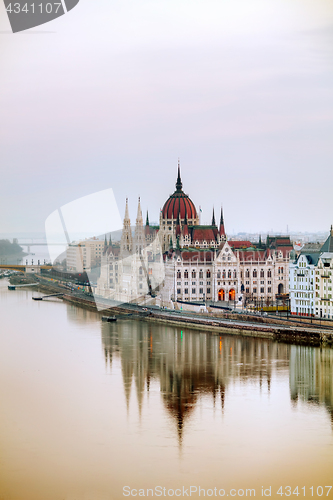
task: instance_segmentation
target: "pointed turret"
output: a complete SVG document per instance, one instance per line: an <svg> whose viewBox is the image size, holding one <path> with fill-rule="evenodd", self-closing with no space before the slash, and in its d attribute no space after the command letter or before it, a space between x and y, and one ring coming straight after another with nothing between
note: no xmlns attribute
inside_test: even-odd
<svg viewBox="0 0 333 500"><path fill-rule="evenodd" d="M181 233L180 221L179 212L177 217L176 232L176 237L178 237Z"/></svg>
<svg viewBox="0 0 333 500"><path fill-rule="evenodd" d="M131 221L130 223L128 204L128 198L126 198L125 215L123 222L123 229L121 239L121 251L125 254L129 252L130 253L132 252L133 244L131 226Z"/></svg>
<svg viewBox="0 0 333 500"><path fill-rule="evenodd" d="M136 222L135 233L135 251L139 253L143 250L144 246L145 238L143 224L142 212L141 207L140 198L139 196L138 202L138 206Z"/></svg>
<svg viewBox="0 0 333 500"><path fill-rule="evenodd" d="M176 185L176 189L177 191L181 191L182 189L182 183L180 173L180 162L178 159L178 175Z"/></svg>
<svg viewBox="0 0 333 500"><path fill-rule="evenodd" d="M112 244L111 234L110 232L109 239L109 245L111 248Z"/></svg>
<svg viewBox="0 0 333 500"><path fill-rule="evenodd" d="M221 206L220 224L219 234L222 239L225 239L226 237L224 225L223 210Z"/></svg>
<svg viewBox="0 0 333 500"><path fill-rule="evenodd" d="M143 220L141 207L140 198L139 196L138 201L138 206L137 213L136 224L143 225Z"/></svg>
<svg viewBox="0 0 333 500"><path fill-rule="evenodd" d="M104 250L107 246L107 237L105 233Z"/></svg>
<svg viewBox="0 0 333 500"><path fill-rule="evenodd" d="M148 210L147 209L146 221L145 230L145 234L146 238L149 238L150 236L149 218L148 214ZM148 241L147 239L146 241Z"/></svg>
<svg viewBox="0 0 333 500"><path fill-rule="evenodd" d="M214 211L214 207L213 207L212 222L212 226L216 226L215 215Z"/></svg>
<svg viewBox="0 0 333 500"><path fill-rule="evenodd" d="M131 219L129 217L128 201L128 198L126 198L125 212L124 221L127 220Z"/></svg>
<svg viewBox="0 0 333 500"><path fill-rule="evenodd" d="M330 233L327 239L321 248L320 252L326 252L333 253L333 229L331 224Z"/></svg>
<svg viewBox="0 0 333 500"><path fill-rule="evenodd" d="M188 225L187 214L185 210L185 215L184 224L182 232L183 236L189 236L189 232Z"/></svg>

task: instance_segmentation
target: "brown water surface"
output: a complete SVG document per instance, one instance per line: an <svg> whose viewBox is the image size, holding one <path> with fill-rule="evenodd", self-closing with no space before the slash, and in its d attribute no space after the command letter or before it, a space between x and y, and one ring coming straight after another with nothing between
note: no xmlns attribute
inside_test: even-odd
<svg viewBox="0 0 333 500"><path fill-rule="evenodd" d="M102 323L99 315L55 300L37 302L30 300L35 291L24 290L8 291L6 281L0 281L0 500L97 500L126 498L128 488L151 496L179 494L199 499L199 486L209 497L221 494L238 498L251 495L246 489L254 489L257 497L263 498L261 490L271 488L271 498L284 498L298 486L299 495L291 494L291 498L318 498L323 486L323 498L333 498L325 486L333 485L333 350L287 345L265 340L218 336L145 322L122 320L115 323ZM285 496L276 494L281 485Z"/></svg>

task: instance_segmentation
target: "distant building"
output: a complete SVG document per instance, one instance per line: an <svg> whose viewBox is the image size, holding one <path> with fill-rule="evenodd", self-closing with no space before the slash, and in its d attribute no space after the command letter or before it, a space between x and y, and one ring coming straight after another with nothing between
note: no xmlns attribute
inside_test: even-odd
<svg viewBox="0 0 333 500"><path fill-rule="evenodd" d="M330 233L327 239L323 245L313 244L310 243L304 246L298 256L292 253L289 269L290 309L292 314L304 316L313 316L333 319L332 280L333 258L333 232L332 227Z"/></svg>
<svg viewBox="0 0 333 500"><path fill-rule="evenodd" d="M96 238L85 240L69 244L66 250L66 265L68 271L77 272L90 271L94 267L100 266L101 258L105 244L105 242Z"/></svg>
<svg viewBox="0 0 333 500"><path fill-rule="evenodd" d="M298 257L292 256L289 266L289 285L290 307L291 314L294 314L304 316L315 315L315 309L314 285L315 279L315 272L320 253L316 252L308 253L305 248L305 251L300 253Z"/></svg>
<svg viewBox="0 0 333 500"><path fill-rule="evenodd" d="M322 317L332 319L333 317L332 283L333 261L333 230L331 225L331 228L329 236L322 247L316 270L316 279L315 283L316 293L316 310L315 315L318 317Z"/></svg>

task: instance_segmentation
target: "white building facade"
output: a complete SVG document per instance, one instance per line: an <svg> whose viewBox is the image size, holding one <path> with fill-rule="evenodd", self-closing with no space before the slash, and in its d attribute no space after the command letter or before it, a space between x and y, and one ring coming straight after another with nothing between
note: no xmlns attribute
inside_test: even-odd
<svg viewBox="0 0 333 500"><path fill-rule="evenodd" d="M322 317L328 319L333 319L333 313L332 275L333 267L333 230L331 225L330 234L318 252L314 252L301 251L299 255L292 258L289 266L290 272L290 308L293 315Z"/></svg>

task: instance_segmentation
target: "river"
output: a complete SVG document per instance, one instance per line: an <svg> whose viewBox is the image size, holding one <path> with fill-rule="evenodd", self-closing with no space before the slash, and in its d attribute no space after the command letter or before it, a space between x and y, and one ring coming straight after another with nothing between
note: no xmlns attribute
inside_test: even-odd
<svg viewBox="0 0 333 500"><path fill-rule="evenodd" d="M223 335L218 336L141 321L120 320L116 323L102 323L100 315L68 304L56 299L40 302L30 300L37 291L21 289L8 292L6 281L0 279L0 500L107 500L138 496L179 496L192 498L234 496L283 498L291 493L291 498L333 498L333 457L333 350L328 348L299 347L265 340Z"/></svg>

